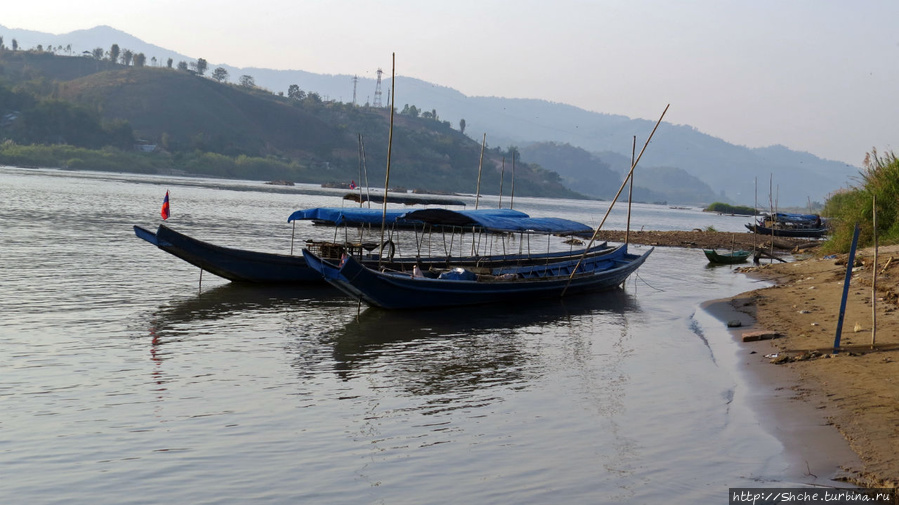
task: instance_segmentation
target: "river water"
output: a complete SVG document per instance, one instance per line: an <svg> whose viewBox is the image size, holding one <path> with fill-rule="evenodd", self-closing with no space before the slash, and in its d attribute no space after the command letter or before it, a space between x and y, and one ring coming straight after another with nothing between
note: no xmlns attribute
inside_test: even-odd
<svg viewBox="0 0 899 505"><path fill-rule="evenodd" d="M469 503L485 504L724 503L730 486L787 486L802 479L790 474L782 443L762 428L748 401L737 357L739 349L722 324L698 308L702 302L760 287L728 267L708 268L701 251L659 247L623 290L527 305L397 313L361 308L329 288L269 288L237 286L197 269L133 236L134 223L155 230L164 193L171 191L171 227L217 244L287 253L292 237L327 238L331 231L301 223L294 231L285 218L297 208L340 205L340 191L311 187L273 187L254 182L8 168L0 168L0 409L0 503L120 504ZM697 210L638 204L633 209L632 228L741 231L746 218L710 215ZM608 203L516 198L515 207L536 216L555 215L598 225ZM624 229L625 205L611 214L605 229ZM481 205L496 204L496 197L482 197Z"/></svg>

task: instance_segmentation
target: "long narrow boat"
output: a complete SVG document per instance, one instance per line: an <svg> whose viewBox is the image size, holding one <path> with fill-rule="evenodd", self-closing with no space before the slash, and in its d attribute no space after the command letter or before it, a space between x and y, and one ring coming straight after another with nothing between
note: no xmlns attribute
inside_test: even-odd
<svg viewBox="0 0 899 505"><path fill-rule="evenodd" d="M710 263L715 264L737 264L746 262L752 253L751 251L741 250L733 251L725 253L719 253L714 250L703 250L704 253Z"/></svg>
<svg viewBox="0 0 899 505"><path fill-rule="evenodd" d="M311 284L323 282L320 274L310 269L302 256L260 252L219 246L193 238L178 232L164 225L160 225L155 233L135 225L134 230L137 236L155 245L161 249L201 269L234 282Z"/></svg>
<svg viewBox="0 0 899 505"><path fill-rule="evenodd" d="M304 284L324 282L319 272L311 269L303 256L262 252L219 246L189 236L164 225L160 225L155 233L139 226L133 226L136 236L179 258L204 270L234 282ZM569 250L544 253L525 253L506 255L489 255L379 258L378 244L363 245L320 241L307 241L306 246L324 258L337 261L345 254L355 255L363 264L399 271L412 272L416 264L425 269L462 266L481 271L503 265L530 265L569 259L582 252ZM311 209L293 213L288 220L326 220L336 225L351 223L355 225L378 222L382 219L382 211L366 209ZM456 219L464 221L467 227L478 226L479 221L500 219L514 222L521 219L519 225L524 228L537 226L545 222L517 211L480 210L482 211L457 211ZM580 233L589 228L584 224L569 222L558 229ZM587 255L601 254L609 249L605 242L590 248ZM392 212L387 219L398 220L408 211Z"/></svg>
<svg viewBox="0 0 899 505"><path fill-rule="evenodd" d="M762 235L797 238L822 238L830 232L826 222L819 215L813 214L775 213L773 214L766 214L756 222L745 224L746 228L752 232Z"/></svg>
<svg viewBox="0 0 899 505"><path fill-rule="evenodd" d="M769 235L781 237L800 238L823 238L829 233L829 229L826 227L813 228L803 227L768 227L758 224L754 224L750 223L745 225L749 231L762 235Z"/></svg>
<svg viewBox="0 0 899 505"><path fill-rule="evenodd" d="M437 278L421 277L404 273L375 270L360 263L351 257L345 258L339 265L323 260L307 250L302 251L310 267L321 272L324 279L351 297L384 309L414 309L515 302L616 288L643 264L653 249L641 255L629 254L626 243L606 253L582 260L572 259L541 265L498 268L487 275L479 275L461 268L454 269Z"/></svg>

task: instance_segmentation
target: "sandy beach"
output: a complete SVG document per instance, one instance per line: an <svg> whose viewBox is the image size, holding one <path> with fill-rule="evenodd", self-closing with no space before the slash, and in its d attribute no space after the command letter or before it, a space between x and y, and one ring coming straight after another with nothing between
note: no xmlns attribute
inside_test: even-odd
<svg viewBox="0 0 899 505"><path fill-rule="evenodd" d="M899 310L899 244L878 248L876 267L874 247L856 252L843 319L839 352L833 353L849 254L822 257L814 254L816 241L776 238L773 243L753 235L694 231L688 232L630 232L630 242L651 245L696 248L768 248L777 257L790 255L787 263L762 258L761 265L741 267L735 271L774 285L707 304L705 308L723 323L732 323L731 333L741 344L743 362L765 390L777 392L772 397L758 402L772 430L795 457L794 465L807 465L805 473L825 479L835 479L866 487L899 487ZM820 426L835 426L855 454L840 451L841 441L832 439ZM622 241L624 232L601 232L602 240ZM842 469L835 475L818 475L837 464Z"/></svg>
<svg viewBox="0 0 899 505"><path fill-rule="evenodd" d="M826 419L841 432L861 461L862 468L846 468L853 483L870 487L896 487L899 482L899 314L896 310L899 287L899 246L879 247L875 296L871 294L875 269L873 248L858 251L850 282L838 354L833 352L846 272L848 255L808 259L787 263L777 263L740 269L746 274L774 282L774 286L739 295L730 301L734 308L751 316L756 321L755 325L740 332L752 338L753 332L774 338L744 343L745 348L774 368L785 367L794 370L797 384L783 384L796 390L796 400L809 403L823 411ZM876 334L872 332L876 316Z"/></svg>

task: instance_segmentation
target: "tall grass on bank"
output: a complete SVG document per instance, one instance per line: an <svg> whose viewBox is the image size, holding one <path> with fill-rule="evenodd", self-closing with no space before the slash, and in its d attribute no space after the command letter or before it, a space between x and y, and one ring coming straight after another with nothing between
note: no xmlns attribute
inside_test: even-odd
<svg viewBox="0 0 899 505"><path fill-rule="evenodd" d="M880 155L873 149L865 158L864 167L860 175L861 186L829 196L825 205L824 214L831 217L833 224L833 234L823 245L822 251L826 253L848 252L856 223L860 226L859 247L872 246L874 238L873 217L873 203L876 197L877 209L877 236L880 244L892 244L899 243L899 186L899 160L893 152Z"/></svg>

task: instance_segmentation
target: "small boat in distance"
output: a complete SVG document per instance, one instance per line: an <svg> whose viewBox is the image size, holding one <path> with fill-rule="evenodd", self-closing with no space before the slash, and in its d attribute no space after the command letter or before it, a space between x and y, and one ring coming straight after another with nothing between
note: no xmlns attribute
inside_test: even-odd
<svg viewBox="0 0 899 505"><path fill-rule="evenodd" d="M798 238L823 238L830 232L826 222L819 215L809 214L775 213L765 215L756 222L745 224L746 228L750 231L762 235Z"/></svg>
<svg viewBox="0 0 899 505"><path fill-rule="evenodd" d="M703 250L704 253L710 263L715 264L737 264L746 262L752 253L751 251L741 250L733 251L725 253L719 253L714 250Z"/></svg>

